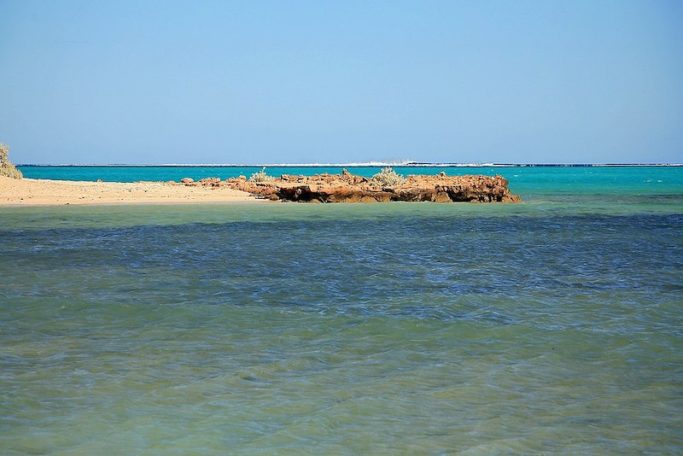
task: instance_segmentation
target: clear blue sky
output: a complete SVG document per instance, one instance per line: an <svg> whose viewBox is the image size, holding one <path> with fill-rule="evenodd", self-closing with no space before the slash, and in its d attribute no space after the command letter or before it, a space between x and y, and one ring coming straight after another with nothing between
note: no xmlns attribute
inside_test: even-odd
<svg viewBox="0 0 683 456"><path fill-rule="evenodd" d="M555 1L242 1L60 1L0 0L0 142L9 143L15 163L192 163L339 162L412 159L418 161L483 162L683 162L683 2L675 0Z"/></svg>

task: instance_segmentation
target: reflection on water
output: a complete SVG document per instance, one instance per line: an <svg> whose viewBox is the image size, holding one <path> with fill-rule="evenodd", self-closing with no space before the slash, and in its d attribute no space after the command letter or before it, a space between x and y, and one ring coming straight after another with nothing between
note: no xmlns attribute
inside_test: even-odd
<svg viewBox="0 0 683 456"><path fill-rule="evenodd" d="M417 204L312 206L296 205L0 209L0 410L0 446L3 454L197 454L446 453L486 454L497 453L680 453L683 272L683 212L680 198L646 207L631 202L609 207L585 199L568 205L544 201L502 206Z"/></svg>

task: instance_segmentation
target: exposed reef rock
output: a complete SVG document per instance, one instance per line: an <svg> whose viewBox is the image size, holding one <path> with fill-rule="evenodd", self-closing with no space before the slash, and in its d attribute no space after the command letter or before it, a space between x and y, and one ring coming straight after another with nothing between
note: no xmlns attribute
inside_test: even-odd
<svg viewBox="0 0 683 456"><path fill-rule="evenodd" d="M454 202L520 202L519 196L510 193L507 180L500 176L493 177L480 175L448 176L443 173L434 176L420 175L409 175L399 183L389 186L381 183L381 179L360 177L345 170L339 175L324 174L312 176L283 175L278 179L262 182L249 181L243 176L222 181L217 178L206 178L197 182L183 178L182 183L189 186L224 187L248 192L258 197L286 201L334 203L407 201Z"/></svg>
<svg viewBox="0 0 683 456"><path fill-rule="evenodd" d="M8 157L9 153L9 146L0 143L0 176L3 176L17 179L21 179L23 176L21 172L11 163Z"/></svg>

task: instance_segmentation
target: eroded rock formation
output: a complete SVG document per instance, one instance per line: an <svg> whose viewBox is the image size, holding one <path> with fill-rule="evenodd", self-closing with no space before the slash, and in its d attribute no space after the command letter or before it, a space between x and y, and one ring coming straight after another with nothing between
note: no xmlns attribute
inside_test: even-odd
<svg viewBox="0 0 683 456"><path fill-rule="evenodd" d="M283 175L279 178L266 182L254 182L243 176L222 181L217 178L206 178L197 182L183 178L182 183L189 186L225 187L248 192L258 197L276 200L331 203L338 202L378 202L401 201L462 202L519 202L520 198L509 191L507 180L500 176L469 175L463 176L447 176L443 173L435 176L419 175L409 175L403 182L390 186L384 185L376 179L354 175L345 170L339 175L325 174L310 176Z"/></svg>

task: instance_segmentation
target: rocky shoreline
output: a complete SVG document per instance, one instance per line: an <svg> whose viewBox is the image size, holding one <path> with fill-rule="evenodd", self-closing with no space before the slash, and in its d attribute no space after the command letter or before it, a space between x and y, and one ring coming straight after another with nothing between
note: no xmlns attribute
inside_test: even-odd
<svg viewBox="0 0 683 456"><path fill-rule="evenodd" d="M316 203L338 203L407 201L412 202L476 202L483 203L504 202L515 203L520 201L520 197L511 193L506 179L501 176L467 175L463 176L448 176L443 173L436 175L411 175L404 178L394 174L393 182L383 182L379 174L371 178L354 175L345 170L340 175L323 174L310 176L283 175L279 178L268 177L264 172L256 174L249 179L244 176L223 180L216 178L207 178L197 181L187 178L181 180L182 185L196 187L227 188L243 191L263 199Z"/></svg>

